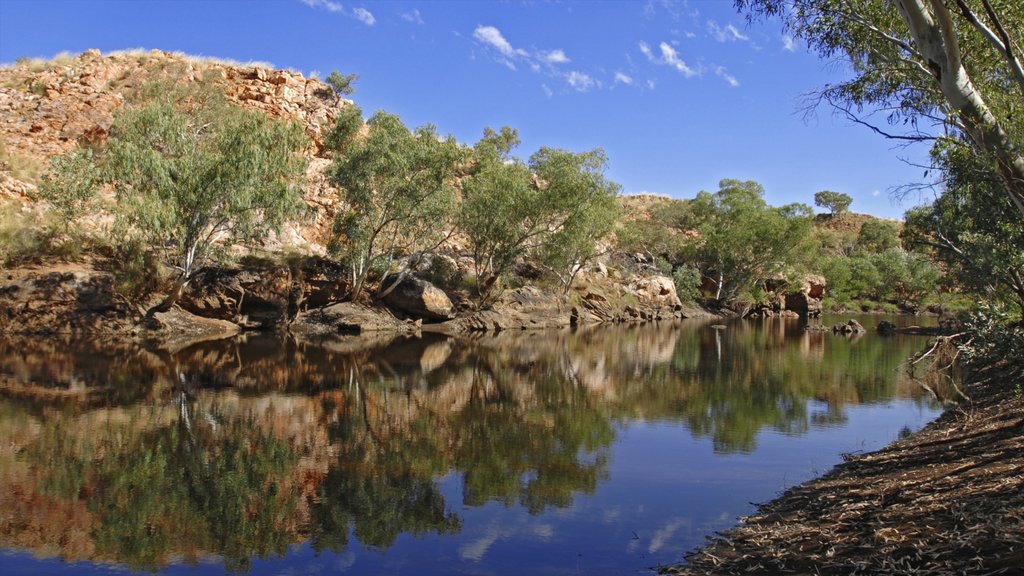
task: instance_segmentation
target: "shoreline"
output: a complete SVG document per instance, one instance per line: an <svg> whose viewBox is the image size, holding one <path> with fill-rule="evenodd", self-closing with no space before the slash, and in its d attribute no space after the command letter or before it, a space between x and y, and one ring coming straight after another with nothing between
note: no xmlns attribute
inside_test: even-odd
<svg viewBox="0 0 1024 576"><path fill-rule="evenodd" d="M874 452L853 456L824 475L794 487L739 520L739 525L712 536L705 545L686 554L682 564L661 567L658 573L674 575L776 573L813 574L1020 574L1024 561L1024 402L1019 391L1022 375L998 366L971 375L966 389L970 400L945 412L920 431Z"/></svg>

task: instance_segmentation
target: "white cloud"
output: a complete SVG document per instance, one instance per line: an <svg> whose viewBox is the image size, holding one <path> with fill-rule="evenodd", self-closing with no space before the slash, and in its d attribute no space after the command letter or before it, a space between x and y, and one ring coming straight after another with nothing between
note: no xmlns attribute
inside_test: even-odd
<svg viewBox="0 0 1024 576"><path fill-rule="evenodd" d="M874 197L876 197L880 195L881 194L880 190L875 190L870 194Z"/></svg>
<svg viewBox="0 0 1024 576"><path fill-rule="evenodd" d="M546 84L542 84L541 87L545 94L547 98L549 98L553 97L553 92Z"/></svg>
<svg viewBox="0 0 1024 576"><path fill-rule="evenodd" d="M342 4L333 0L299 0L305 5L315 9L323 9L333 13L337 13L354 18L369 26L373 26L376 20L373 14L368 10L362 7L356 8L350 11L345 9Z"/></svg>
<svg viewBox="0 0 1024 576"><path fill-rule="evenodd" d="M722 66L718 66L715 71L716 75L720 77L728 83L732 87L738 87L740 84L738 80L733 76L727 73L726 69Z"/></svg>
<svg viewBox="0 0 1024 576"><path fill-rule="evenodd" d="M708 20L708 30L712 37L719 42L742 41L749 40L749 37L740 32L734 25L728 23L724 28L719 26L714 20Z"/></svg>
<svg viewBox="0 0 1024 576"><path fill-rule="evenodd" d="M593 78L586 74L578 71L572 71L566 75L566 80L576 91L584 92L588 91L598 85L596 81Z"/></svg>
<svg viewBox="0 0 1024 576"><path fill-rule="evenodd" d="M660 47L663 63L669 65L688 78L696 75L696 71L689 67L678 55L675 49L669 43L661 42Z"/></svg>
<svg viewBox="0 0 1024 576"><path fill-rule="evenodd" d="M412 23L420 25L424 24L421 14L418 9L413 9L411 12L400 13L400 17L405 20Z"/></svg>
<svg viewBox="0 0 1024 576"><path fill-rule="evenodd" d="M616 70L614 78L614 82L617 84L633 85L634 81L632 77L626 74Z"/></svg>
<svg viewBox="0 0 1024 576"><path fill-rule="evenodd" d="M368 26L373 26L376 21L374 15L368 10L362 7L358 7L353 10L353 16Z"/></svg>
<svg viewBox="0 0 1024 576"><path fill-rule="evenodd" d="M644 42L640 42L639 47L640 51L646 56L649 61L655 61L655 58L649 46Z"/></svg>
<svg viewBox="0 0 1024 576"><path fill-rule="evenodd" d="M474 31L473 36L476 40L490 46L506 57L513 58L517 55L518 51L508 42L497 28L492 26L478 26Z"/></svg>
<svg viewBox="0 0 1024 576"><path fill-rule="evenodd" d="M648 89L653 90L656 88L656 82L653 80L648 80L646 84L647 84Z"/></svg>
<svg viewBox="0 0 1024 576"><path fill-rule="evenodd" d="M570 62L570 60L562 50L558 49L545 53L541 53L541 59L550 64L561 64Z"/></svg>
<svg viewBox="0 0 1024 576"><path fill-rule="evenodd" d="M332 12L343 12L343 7L340 3L329 0L300 0L306 5L313 8L322 8Z"/></svg>
<svg viewBox="0 0 1024 576"><path fill-rule="evenodd" d="M784 35L782 39L783 43L783 49L788 52L794 52L796 48L794 38L788 35Z"/></svg>

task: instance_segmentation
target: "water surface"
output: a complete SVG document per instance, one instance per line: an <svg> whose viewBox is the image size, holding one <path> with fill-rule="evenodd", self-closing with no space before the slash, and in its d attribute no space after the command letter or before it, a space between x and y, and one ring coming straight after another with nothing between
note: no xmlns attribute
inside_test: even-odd
<svg viewBox="0 0 1024 576"><path fill-rule="evenodd" d="M206 342L172 350L37 340L0 342L0 558L6 574L127 572L293 574L522 574L636 573L679 560L681 555L786 488L829 470L846 453L875 449L930 421L939 411L903 373L905 359L928 343L923 337L868 335L855 339L805 331L798 321L731 322L723 331L703 322L506 334L464 340L435 336L307 342L265 336Z"/></svg>

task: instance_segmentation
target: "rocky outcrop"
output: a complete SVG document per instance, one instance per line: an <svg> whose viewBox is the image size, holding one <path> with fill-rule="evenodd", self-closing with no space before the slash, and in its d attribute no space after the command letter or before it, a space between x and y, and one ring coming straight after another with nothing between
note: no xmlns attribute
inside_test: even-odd
<svg viewBox="0 0 1024 576"><path fill-rule="evenodd" d="M822 310L822 301L826 284L825 278L818 275L809 274L804 276L797 290L789 292L785 295L785 309L797 313L800 317L809 318L820 317Z"/></svg>
<svg viewBox="0 0 1024 576"><path fill-rule="evenodd" d="M416 277L407 275L399 281L398 285L382 299L390 307L415 319L421 319L431 321L440 321L452 319L454 315L454 305L446 293L427 281ZM393 280L386 278L382 285L388 286Z"/></svg>
<svg viewBox="0 0 1024 576"><path fill-rule="evenodd" d="M860 335L866 332L865 328L855 319L851 319L844 323L837 324L832 327L833 333L845 335Z"/></svg>
<svg viewBox="0 0 1024 576"><path fill-rule="evenodd" d="M414 333L419 331L420 323L402 321L396 318L385 309L375 308L350 302L342 302L319 308L302 311L289 323L288 330L292 333L308 337L320 336L355 335L370 332Z"/></svg>
<svg viewBox="0 0 1024 576"><path fill-rule="evenodd" d="M0 290L0 332L12 334L133 334L141 317L139 311L115 291L114 277L110 273L76 267L54 270L26 271L17 276L10 275L6 284Z"/></svg>
<svg viewBox="0 0 1024 576"><path fill-rule="evenodd" d="M312 210L308 221L291 223L272 242L312 254L323 254L325 239L339 201L339 193L323 175L323 167L328 161L323 139L333 126L338 110L352 102L337 99L323 82L292 71L271 69L263 65L241 64L156 50L115 52L103 56L98 50L89 50L78 56L61 56L49 62L24 62L0 69L0 138L7 150L38 165L41 173L53 156L67 152L81 144L97 144L105 140L114 121L114 115L141 87L156 81L172 81L193 84L208 82L223 89L228 98L244 107L298 122L311 140L307 155L310 161L303 198ZM0 173L0 196L14 197L24 202L33 188L33 183L7 178Z"/></svg>

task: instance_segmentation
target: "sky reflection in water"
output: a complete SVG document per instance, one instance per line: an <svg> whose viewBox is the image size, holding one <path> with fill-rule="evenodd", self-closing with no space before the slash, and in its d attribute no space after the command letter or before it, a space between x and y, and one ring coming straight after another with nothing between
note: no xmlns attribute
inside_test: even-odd
<svg viewBox="0 0 1024 576"><path fill-rule="evenodd" d="M673 561L763 501L831 467L847 452L872 450L931 420L938 411L901 372L903 360L926 344L926 338L866 336L857 340L804 331L798 322L733 323L724 331L699 323L491 336L461 341L436 336L316 343L257 338L201 343L174 351L32 341L0 343L0 511L0 544L5 574L122 572L297 574L319 573L500 574L632 573Z"/></svg>

